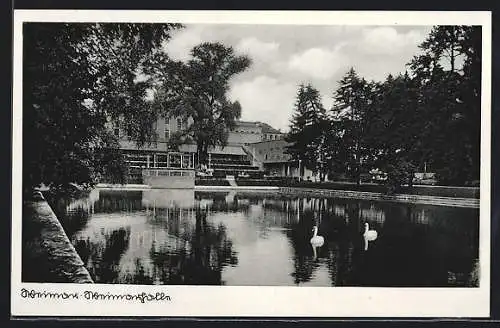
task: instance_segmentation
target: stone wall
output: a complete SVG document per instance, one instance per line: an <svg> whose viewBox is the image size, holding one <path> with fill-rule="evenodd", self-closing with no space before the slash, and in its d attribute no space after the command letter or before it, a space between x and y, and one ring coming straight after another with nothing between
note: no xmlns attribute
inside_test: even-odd
<svg viewBox="0 0 500 328"><path fill-rule="evenodd" d="M194 171L187 171L189 170L182 171L154 169L143 169L143 182L152 188L156 188L160 189L164 188L173 189L182 189L186 188L193 189L195 184L195 176Z"/></svg>
<svg viewBox="0 0 500 328"><path fill-rule="evenodd" d="M302 196L318 196L340 198L385 201L422 204L447 206L460 207L479 208L479 199L473 198L442 197L436 196L414 195L405 194L387 195L382 193L355 191L319 189L288 187L281 187L279 192L286 194L290 194Z"/></svg>
<svg viewBox="0 0 500 328"><path fill-rule="evenodd" d="M23 241L22 258L22 282L31 282L54 283L58 282L67 283L94 283L83 262L68 238L62 226L49 205L39 193L34 200L25 201L23 205L23 230L22 237Z"/></svg>

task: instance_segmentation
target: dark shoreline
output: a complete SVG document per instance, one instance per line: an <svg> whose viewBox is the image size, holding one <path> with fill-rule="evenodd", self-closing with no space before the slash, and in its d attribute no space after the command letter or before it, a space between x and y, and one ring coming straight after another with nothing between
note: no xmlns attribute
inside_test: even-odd
<svg viewBox="0 0 500 328"><path fill-rule="evenodd" d="M336 191L365 192L387 194L387 187L381 184L369 183L364 183L357 185L354 183L336 182L289 181L281 179L273 179L236 179L236 184L241 187L247 186L252 187L261 186L293 188L301 188ZM411 187L403 186L393 195L413 195L443 197L466 198L471 198L480 199L480 187L452 186L439 186L415 185ZM195 186L228 186L225 179L210 178L212 179L202 178L204 179L196 179Z"/></svg>

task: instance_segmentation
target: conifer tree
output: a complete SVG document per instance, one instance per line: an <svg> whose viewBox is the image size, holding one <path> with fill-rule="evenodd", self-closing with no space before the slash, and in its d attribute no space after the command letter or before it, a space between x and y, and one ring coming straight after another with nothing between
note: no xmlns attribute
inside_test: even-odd
<svg viewBox="0 0 500 328"><path fill-rule="evenodd" d="M366 116L369 110L371 93L371 85L363 78L359 77L354 68L351 68L339 82L339 86L334 95L334 105L331 111L333 119L338 122L342 130L341 135L345 163L346 163L346 172L358 185L360 182L361 174L368 158L369 153L369 149L366 144L365 135L365 131L367 123Z"/></svg>
<svg viewBox="0 0 500 328"><path fill-rule="evenodd" d="M327 156L325 155L327 138L326 136L328 120L325 109L321 102L321 97L318 90L310 84L305 85L301 84L297 92L295 106L295 110L290 123L290 131L285 140L291 143L286 151L291 155L293 160L300 160L303 166L320 175L320 179L324 181L326 166Z"/></svg>

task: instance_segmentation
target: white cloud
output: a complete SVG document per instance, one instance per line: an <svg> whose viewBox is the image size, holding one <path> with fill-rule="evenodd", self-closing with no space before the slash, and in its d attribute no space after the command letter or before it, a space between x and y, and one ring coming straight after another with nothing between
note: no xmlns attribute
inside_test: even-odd
<svg viewBox="0 0 500 328"><path fill-rule="evenodd" d="M246 120L266 122L276 128L284 130L288 128L290 118L293 111L293 106L295 99L295 94L297 87L293 82L281 82L277 79L262 75L248 81L240 81L233 84L229 93L229 96L233 101L238 100L242 107L242 119Z"/></svg>
<svg viewBox="0 0 500 328"><path fill-rule="evenodd" d="M292 70L303 74L306 76L318 79L329 79L336 73L345 66L345 59L343 55L336 50L332 50L323 48L311 48L301 53L292 55L288 63L288 68Z"/></svg>
<svg viewBox="0 0 500 328"><path fill-rule="evenodd" d="M219 41L228 46L233 46L238 53L248 55L254 62L246 71L234 77L231 83L230 97L234 100L239 100L242 105L242 119L267 122L277 128L287 129L293 110L297 88L300 83L310 83L320 91L326 109L330 109L333 101L332 95L338 86L338 82L351 66L362 76L368 79L383 80L388 73L396 74L405 70L405 66L418 51L418 46L425 38L431 26L406 27L402 26L308 26L280 25L275 26L207 24L203 25L191 25L174 33L166 48L170 56L179 60L188 60L190 50L199 43Z"/></svg>
<svg viewBox="0 0 500 328"><path fill-rule="evenodd" d="M418 44L424 40L425 36L419 32L414 30L411 30L405 33L399 33L394 27L376 27L374 28L367 28L363 30L362 37L358 43L358 48L366 53L382 55L386 54L389 55L405 50L409 47L412 49L416 49Z"/></svg>
<svg viewBox="0 0 500 328"><path fill-rule="evenodd" d="M353 36L348 40L344 40L341 46L337 47L344 57L348 59L349 65L355 68L358 73L366 79L383 80L390 74L397 74L402 73L407 69L406 64L410 61L413 56L419 52L418 46L426 37L429 27L417 28L401 28L388 26L386 27L364 27L357 36Z"/></svg>
<svg viewBox="0 0 500 328"><path fill-rule="evenodd" d="M321 101L323 105L327 112L331 109L334 103L334 100L331 94L331 90L327 90L326 92L322 93L321 94L321 89L320 91L321 97Z"/></svg>
<svg viewBox="0 0 500 328"><path fill-rule="evenodd" d="M235 50L241 53L250 56L254 60L261 60L266 61L276 57L278 54L279 48L279 44L275 42L265 42L258 39L254 37L244 38L235 46Z"/></svg>
<svg viewBox="0 0 500 328"><path fill-rule="evenodd" d="M193 47L207 40L202 37L202 30L198 27L193 27L180 30L174 33L171 39L165 44L164 48L169 56L174 60L178 60L187 61L190 57L190 52Z"/></svg>

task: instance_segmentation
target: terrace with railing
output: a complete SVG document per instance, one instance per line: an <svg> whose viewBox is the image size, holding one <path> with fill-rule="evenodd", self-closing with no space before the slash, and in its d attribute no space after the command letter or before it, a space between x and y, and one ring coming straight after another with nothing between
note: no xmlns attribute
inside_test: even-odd
<svg viewBox="0 0 500 328"><path fill-rule="evenodd" d="M263 175L263 173L258 166L253 166L251 162L246 155L215 154L211 154L209 162L209 168L214 169L214 176L222 177L228 175L232 175L236 176L241 175L245 175L253 177L257 177Z"/></svg>
<svg viewBox="0 0 500 328"><path fill-rule="evenodd" d="M141 154L129 153L124 155L124 159L127 164L128 170L126 177L126 183L133 183L140 184L144 182L144 176L194 176L195 158L193 153L187 153L174 152L170 153L161 153Z"/></svg>

